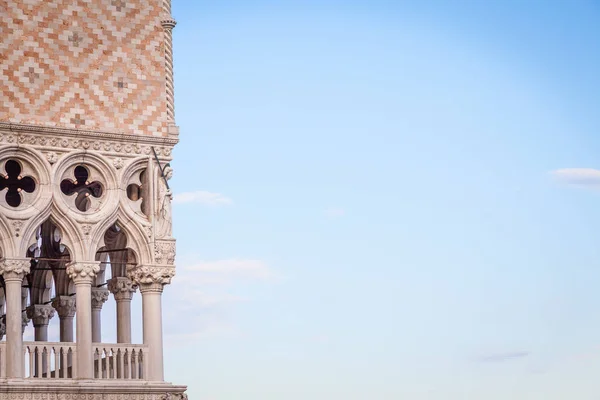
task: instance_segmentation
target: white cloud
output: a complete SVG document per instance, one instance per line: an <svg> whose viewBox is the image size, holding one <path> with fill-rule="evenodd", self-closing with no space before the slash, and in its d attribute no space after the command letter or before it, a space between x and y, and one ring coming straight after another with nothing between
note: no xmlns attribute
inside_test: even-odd
<svg viewBox="0 0 600 400"><path fill-rule="evenodd" d="M178 204L191 203L195 203L210 206L230 205L234 203L230 198L222 194L213 192L205 191L195 191L191 192L185 192L174 195L173 203Z"/></svg>
<svg viewBox="0 0 600 400"><path fill-rule="evenodd" d="M563 169L559 169L551 172L551 173L555 179L563 183L570 185L585 187L595 187L600 188L600 170L589 168L567 168Z"/></svg>
<svg viewBox="0 0 600 400"><path fill-rule="evenodd" d="M234 319L231 311L241 303L248 302L253 299L241 296L236 292L241 285L248 286L262 282L270 282L277 276L267 263L261 260L236 258L207 261L191 261L198 258L184 257L188 262L184 262L173 282L177 290L172 294L174 302L177 306L172 307L172 311L165 315L165 329L166 340L169 346L204 339L228 337L240 337L241 331Z"/></svg>
<svg viewBox="0 0 600 400"><path fill-rule="evenodd" d="M333 207L325 210L324 212L327 217L333 218L340 217L345 215L345 210L341 208L337 208Z"/></svg>
<svg viewBox="0 0 600 400"><path fill-rule="evenodd" d="M207 261L203 261L184 267L185 271L195 272L201 275L200 279L207 279L206 283L230 282L240 280L260 280L264 281L274 278L274 274L266 262L260 260L244 259L224 259L226 260Z"/></svg>

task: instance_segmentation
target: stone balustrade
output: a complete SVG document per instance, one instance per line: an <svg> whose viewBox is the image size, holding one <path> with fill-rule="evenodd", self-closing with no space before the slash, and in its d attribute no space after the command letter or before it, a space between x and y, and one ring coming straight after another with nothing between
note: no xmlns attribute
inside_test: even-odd
<svg viewBox="0 0 600 400"><path fill-rule="evenodd" d="M94 359L94 379L128 379L147 380L149 363L149 351L148 346L135 344L103 344L93 343Z"/></svg>

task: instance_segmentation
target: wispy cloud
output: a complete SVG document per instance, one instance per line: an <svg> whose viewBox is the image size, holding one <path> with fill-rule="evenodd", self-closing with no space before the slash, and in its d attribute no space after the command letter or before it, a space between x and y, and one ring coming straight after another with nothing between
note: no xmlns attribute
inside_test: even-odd
<svg viewBox="0 0 600 400"><path fill-rule="evenodd" d="M184 257L187 261L180 262L181 266L174 282L177 286L177 291L172 296L177 305L173 311L164 316L168 321L164 326L169 328L165 330L166 341L170 347L203 339L230 337L238 337L243 334L241 329L237 325L232 312L239 304L252 301L252 299L241 295L237 291L260 283L271 282L276 282L278 276L266 261L255 259L233 258L228 259L195 261L198 257Z"/></svg>
<svg viewBox="0 0 600 400"><path fill-rule="evenodd" d="M600 188L600 170L589 168L566 168L552 171L551 173L554 178L561 183L574 186L596 188Z"/></svg>
<svg viewBox="0 0 600 400"><path fill-rule="evenodd" d="M200 274L199 279L207 279L207 283L222 283L242 280L246 281L251 280L259 280L263 281L273 279L275 275L267 263L261 260L249 259L241 259L234 258L214 261L201 261L184 267L185 271L195 272Z"/></svg>
<svg viewBox="0 0 600 400"><path fill-rule="evenodd" d="M530 356L530 352L526 351L515 351L517 352L512 352L493 354L484 356L479 358L478 361L482 362L491 363L496 363L508 361L512 360L525 358Z"/></svg>
<svg viewBox="0 0 600 400"><path fill-rule="evenodd" d="M179 193L174 195L173 203L177 204L192 203L200 204L210 206L218 206L229 205L233 204L232 199L220 193L211 192L207 191L195 191L191 192L187 192Z"/></svg>
<svg viewBox="0 0 600 400"><path fill-rule="evenodd" d="M325 217L326 216L330 218L335 218L344 216L346 212L343 208L333 207L324 210Z"/></svg>

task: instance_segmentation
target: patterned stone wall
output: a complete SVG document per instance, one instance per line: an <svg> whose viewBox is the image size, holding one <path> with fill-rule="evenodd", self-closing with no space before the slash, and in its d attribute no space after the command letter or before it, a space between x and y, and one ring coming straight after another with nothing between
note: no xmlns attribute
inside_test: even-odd
<svg viewBox="0 0 600 400"><path fill-rule="evenodd" d="M171 60L169 39L173 21L165 13L170 11L163 0L1 0L0 8L0 122L5 122L87 130L164 137L173 121Z"/></svg>

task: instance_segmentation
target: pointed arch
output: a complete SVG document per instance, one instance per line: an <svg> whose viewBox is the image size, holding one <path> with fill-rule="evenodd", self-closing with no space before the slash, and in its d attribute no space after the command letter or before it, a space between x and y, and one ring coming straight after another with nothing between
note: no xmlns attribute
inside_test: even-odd
<svg viewBox="0 0 600 400"><path fill-rule="evenodd" d="M112 226L116 224L123 230L127 238L127 247L133 251L137 263L144 264L148 264L152 262L152 256L151 245L148 240L146 235L137 222L129 217L119 208L115 213L98 225L93 234L87 256L91 259L95 259L96 253L101 247L105 246L104 237L105 232Z"/></svg>

